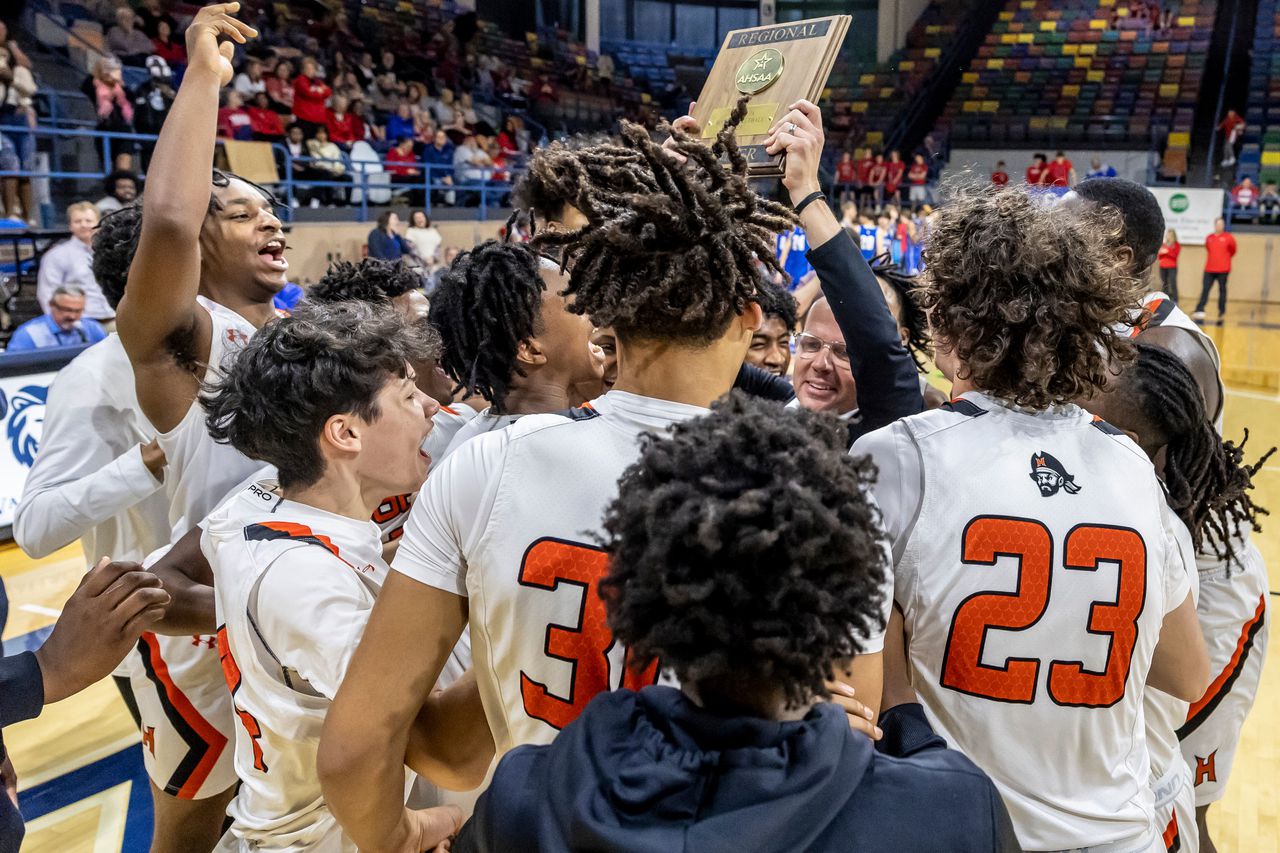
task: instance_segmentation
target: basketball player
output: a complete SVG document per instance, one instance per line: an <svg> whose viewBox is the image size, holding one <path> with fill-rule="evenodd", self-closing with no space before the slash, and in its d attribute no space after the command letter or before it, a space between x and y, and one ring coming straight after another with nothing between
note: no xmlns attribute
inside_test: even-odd
<svg viewBox="0 0 1280 853"><path fill-rule="evenodd" d="M653 683L657 669L624 672L624 651L610 636L596 588L606 557L593 542L622 470L639 453L638 437L699 414L730 389L762 314L755 296L755 257L766 258L772 236L788 227L789 211L750 192L731 131L745 113L744 102L710 149L676 129L674 144L687 163L668 158L641 127L626 124L623 140L563 161L579 194L573 206L587 218L582 228L542 234L545 244L562 247L572 270L567 295L597 325L615 331L619 374L614 389L570 418L532 416L461 446L431 475L410 517L395 565L327 721L318 764L327 799L350 836L361 846L398 848L409 829L396 790L410 727L450 648L471 616L478 682L488 723L499 753L521 743L548 743L599 691ZM867 266L856 267L857 252L825 204L807 204L800 218L815 244L810 259L868 326L861 366L890 380L870 389L906 387L919 399L911 367ZM794 110L770 142L787 149L788 185L797 204L816 192L822 126ZM875 630L846 676L867 705L879 705L879 631ZM592 183L586 160L629 174L630 192Z"/></svg>
<svg viewBox="0 0 1280 853"><path fill-rule="evenodd" d="M460 253L431 295L431 320L443 337L443 367L467 395L480 395L491 404L457 432L441 459L473 437L508 426L523 415L565 411L601 394L603 354L588 342L593 327L585 316L571 311L563 293L569 279L555 263L534 253L526 244L486 241L472 250Z"/></svg>
<svg viewBox="0 0 1280 853"><path fill-rule="evenodd" d="M1142 286L1098 238L1119 228L1117 217L1098 211L1044 206L1020 188L958 192L937 215L920 299L931 320L938 365L953 383L953 401L940 409L906 418L857 442L852 452L869 454L881 471L875 490L894 549L896 606L902 610L914 685L938 733L975 760L999 786L1025 850L1091 849L1141 851L1160 849L1142 714L1143 693L1149 686L1189 701L1208 683L1207 653L1198 628L1184 555L1171 528L1178 523L1145 454L1118 430L1071 403L1104 387L1110 367L1131 357L1132 345L1114 326L1126 320Z"/></svg>
<svg viewBox="0 0 1280 853"><path fill-rule="evenodd" d="M210 434L250 457L276 466L278 480L255 483L207 518L202 547L211 564L217 601L219 654L241 724L236 733L236 768L242 784L228 811L233 821L218 850L354 850L324 805L313 765L322 722L386 574L378 528L369 519L384 495L410 491L426 478L428 458L421 449L438 404L416 387L411 362L435 356L436 341L395 312L351 301L325 306L309 306L259 332L203 400ZM416 849L430 849L458 828L462 815L454 806L413 813Z"/></svg>
<svg viewBox="0 0 1280 853"><path fill-rule="evenodd" d="M1193 376L1177 356L1164 349L1138 341L1138 359L1122 372L1106 393L1088 402L1090 410L1132 435L1155 464L1166 486L1167 500L1187 528L1188 553L1212 553L1227 561L1238 557L1234 550L1240 541L1232 533L1240 527L1258 529L1258 516L1266 512L1255 506L1249 496L1253 477L1276 448L1269 450L1253 465L1242 464L1244 441L1238 446L1221 438L1205 412L1202 396ZM1157 826L1162 828L1166 849L1198 850L1206 831L1196 832L1197 819L1191 772L1180 751L1176 732L1188 718L1188 704L1149 690L1147 710L1148 744L1152 754L1157 802Z"/></svg>
<svg viewBox="0 0 1280 853"><path fill-rule="evenodd" d="M1243 724L1254 702L1265 661L1269 637L1269 580L1265 561L1250 536L1251 525L1240 523L1231 531L1231 559L1204 549L1197 555L1200 591L1197 611L1210 656L1213 679L1207 692L1192 703L1189 715L1178 731L1184 755L1193 772L1201 850L1211 853L1216 849L1208 832L1207 810L1224 795ZM1220 357L1214 342L1163 292L1150 292L1142 300L1147 312L1131 333L1140 342L1158 346L1176 355L1193 375L1203 397L1205 410L1221 435L1226 391L1221 378ZM1114 243L1118 256L1129 259L1135 272L1147 280L1163 237L1164 221L1157 201L1145 187L1123 179L1097 179L1080 182L1073 194L1091 204L1116 210L1125 224ZM1169 403L1157 403L1163 410Z"/></svg>
<svg viewBox="0 0 1280 853"><path fill-rule="evenodd" d="M504 757L471 819L450 846L455 853L584 849L618 851L974 851L1019 850L997 789L971 761L929 732L918 704L897 704L886 683L883 740L877 746L851 728L835 708L823 702L830 673L854 652L855 638L882 619L883 584L892 569L880 538L877 511L864 490L874 473L867 460L848 456L842 428L827 417L795 413L736 394L707 416L677 424L670 435L647 442L638 461L627 470L605 521L610 569L601 583L610 628L632 653L659 660L681 684L602 694L549 745L516 747ZM683 594L695 586L708 594Z"/></svg>
<svg viewBox="0 0 1280 853"><path fill-rule="evenodd" d="M794 297L782 287L762 278L757 288L757 300L761 306L764 319L759 329L753 334L746 358L746 364L760 368L778 377L786 377L792 362L791 337L798 323L797 304Z"/></svg>
<svg viewBox="0 0 1280 853"><path fill-rule="evenodd" d="M907 348L920 373L919 381L926 409L934 409L947 402L946 396L928 382L924 375L926 362L933 360L927 318L916 300L915 291L919 283L918 276L907 274L885 255L872 260L872 268L880 284L883 295L898 326L903 345Z"/></svg>

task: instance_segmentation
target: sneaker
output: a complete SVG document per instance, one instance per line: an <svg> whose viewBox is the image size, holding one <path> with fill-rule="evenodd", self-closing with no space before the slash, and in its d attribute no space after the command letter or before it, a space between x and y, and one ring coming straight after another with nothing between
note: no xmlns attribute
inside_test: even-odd
<svg viewBox="0 0 1280 853"><path fill-rule="evenodd" d="M1205 312L1201 311L1196 311L1191 315L1191 319L1195 322L1199 323L1203 323L1205 319Z"/></svg>

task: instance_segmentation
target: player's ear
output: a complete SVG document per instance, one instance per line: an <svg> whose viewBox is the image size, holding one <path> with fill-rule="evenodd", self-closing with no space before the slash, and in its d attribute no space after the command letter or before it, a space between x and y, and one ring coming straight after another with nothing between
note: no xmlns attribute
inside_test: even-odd
<svg viewBox="0 0 1280 853"><path fill-rule="evenodd" d="M749 336L759 330L763 324L764 320L764 313L759 303L750 300L747 304L744 310L739 316L739 321Z"/></svg>
<svg viewBox="0 0 1280 853"><path fill-rule="evenodd" d="M538 338L534 337L522 341L518 344L516 358L517 362L532 366L544 365L548 360L547 356Z"/></svg>
<svg viewBox="0 0 1280 853"><path fill-rule="evenodd" d="M361 442L362 430L356 416L352 413L339 413L331 416L327 419L322 428L319 440L322 448L327 446L333 450L348 453L353 453L361 451Z"/></svg>

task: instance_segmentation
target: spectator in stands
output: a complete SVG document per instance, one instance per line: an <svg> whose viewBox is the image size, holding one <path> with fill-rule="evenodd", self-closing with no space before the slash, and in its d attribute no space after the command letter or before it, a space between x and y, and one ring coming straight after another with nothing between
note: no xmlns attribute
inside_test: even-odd
<svg viewBox="0 0 1280 853"><path fill-rule="evenodd" d="M1057 151L1054 160L1045 167L1045 173L1048 179L1044 181L1047 185L1055 187L1070 187L1076 183L1076 174L1072 162L1068 159L1063 151Z"/></svg>
<svg viewBox="0 0 1280 853"><path fill-rule="evenodd" d="M96 343L104 339L108 333L99 323L83 316L86 304L86 296L84 290L77 286L68 284L56 287L51 294L46 314L23 323L14 332L6 350L12 352L42 348L73 346Z"/></svg>
<svg viewBox="0 0 1280 853"><path fill-rule="evenodd" d="M35 139L30 130L36 126L37 117L34 102L38 87L33 75L27 67L15 61L13 52L8 46L0 45L0 132L5 135L16 156L17 166L14 170L32 168L35 150ZM29 178L24 180L29 188Z"/></svg>
<svg viewBox="0 0 1280 853"><path fill-rule="evenodd" d="M250 118L253 139L271 142L277 142L283 139L285 131L281 115L271 108L269 97L265 91L260 91L253 96L253 103L247 108Z"/></svg>
<svg viewBox="0 0 1280 853"><path fill-rule="evenodd" d="M1220 217L1215 220L1213 233L1205 238L1206 261L1203 278L1202 291L1192 318L1195 322L1203 322L1205 318L1205 309L1211 289L1216 280L1218 286L1218 297L1219 323L1224 318L1227 299L1227 283L1232 264L1232 259L1237 250L1237 244L1233 235L1226 232L1226 224L1224 219Z"/></svg>
<svg viewBox="0 0 1280 853"><path fill-rule="evenodd" d="M346 97L339 95L334 95L332 99L332 105L326 112L325 125L331 140L345 150L350 150L351 144L366 138L366 129L364 121L349 109L350 105L349 101Z"/></svg>
<svg viewBox="0 0 1280 853"><path fill-rule="evenodd" d="M126 133L134 133L134 108L128 93L123 84L123 74L120 61L114 57L104 56L97 61L93 78L85 86L91 94L97 115L97 130L105 132ZM99 146L101 152L101 140Z"/></svg>
<svg viewBox="0 0 1280 853"><path fill-rule="evenodd" d="M291 172L295 182L310 180L327 181L333 179L332 173L316 168L310 161L310 155L302 128L296 124L290 124L287 129L284 144L291 162ZM291 207L297 207L304 203L317 207L321 204L321 197L326 198L330 195L328 188L317 188L295 185L293 198L290 203ZM279 162L281 175L285 173L284 164Z"/></svg>
<svg viewBox="0 0 1280 853"><path fill-rule="evenodd" d="M1032 187L1045 186L1049 184L1049 180L1045 155L1040 153L1033 154L1033 163L1027 168L1025 178L1027 184Z"/></svg>
<svg viewBox="0 0 1280 853"><path fill-rule="evenodd" d="M846 149L841 155L835 167L835 187L842 204L848 201L856 195L857 166L852 153Z"/></svg>
<svg viewBox="0 0 1280 853"><path fill-rule="evenodd" d="M431 183L453 185L453 175L455 147L443 128L437 128L431 144L426 146L421 156L429 171ZM432 193L433 203L439 198L451 205L455 202L454 192L435 189Z"/></svg>
<svg viewBox="0 0 1280 853"><path fill-rule="evenodd" d="M1115 169L1108 164L1104 164L1100 159L1095 157L1091 161L1091 168L1087 175L1087 179L1100 178L1113 178L1117 177L1117 173Z"/></svg>
<svg viewBox="0 0 1280 853"><path fill-rule="evenodd" d="M292 76L293 72L293 65L288 60L281 60L277 64L273 75L266 80L265 87L274 109L283 114L289 115L293 114L294 93Z"/></svg>
<svg viewBox="0 0 1280 853"><path fill-rule="evenodd" d="M318 64L314 57L308 56L301 61L301 71L293 83L293 112L297 121L304 129L308 136L315 136L318 129L324 127L328 116L326 103L332 93L331 89L319 75Z"/></svg>
<svg viewBox="0 0 1280 853"><path fill-rule="evenodd" d="M378 75L374 63L373 57L371 53L366 51L362 53L358 62L353 70L357 75L361 82L363 88L367 90L372 88Z"/></svg>
<svg viewBox="0 0 1280 853"><path fill-rule="evenodd" d="M868 179L868 183L871 188L875 205L879 209L884 203L885 184L887 177L887 167L882 153L876 153Z"/></svg>
<svg viewBox="0 0 1280 853"><path fill-rule="evenodd" d="M404 239L413 246L413 253L425 270L434 269L439 262L439 253L443 238L441 233L432 223L425 211L416 210L411 213L410 223Z"/></svg>
<svg viewBox="0 0 1280 853"><path fill-rule="evenodd" d="M1181 248L1175 229L1168 229L1158 252L1158 265L1162 291L1166 294L1176 303L1178 299L1177 268Z"/></svg>
<svg viewBox="0 0 1280 853"><path fill-rule="evenodd" d="M1227 167L1235 164L1243 141L1243 134L1246 124L1245 119L1238 114L1234 109L1229 109L1223 119L1216 128L1223 133L1223 158L1220 165Z"/></svg>
<svg viewBox="0 0 1280 853"><path fill-rule="evenodd" d="M471 92L462 92L458 100L455 110L463 127L486 135L492 135L493 128L484 129L480 128L480 120L474 105Z"/></svg>
<svg viewBox="0 0 1280 853"><path fill-rule="evenodd" d="M68 228L73 236L49 249L41 258L38 271L36 296L42 310L49 313L53 293L60 286L77 286L87 297L86 313L89 318L109 326L113 325L115 313L102 293L92 271L92 238L99 222L99 215L94 203L87 201L78 201L67 207Z"/></svg>
<svg viewBox="0 0 1280 853"><path fill-rule="evenodd" d="M1259 195L1257 187L1249 177L1245 176L1231 191L1232 204L1235 209L1234 213L1249 216L1255 223L1259 217L1258 201Z"/></svg>
<svg viewBox="0 0 1280 853"><path fill-rule="evenodd" d="M608 97L611 94L615 72L615 62L611 55L601 52L597 58L596 67L596 73L601 92Z"/></svg>
<svg viewBox="0 0 1280 853"><path fill-rule="evenodd" d="M148 78L133 92L134 114L134 125L137 132L154 135L158 134L171 108L176 95L173 86L173 77L171 69L166 60L159 56L152 56L147 59ZM148 164L155 145L154 141L141 143L144 164Z"/></svg>
<svg viewBox="0 0 1280 853"><path fill-rule="evenodd" d="M24 53L16 41L10 39L7 24L2 20L0 20L0 46L7 49L11 58L11 61L14 66L20 66L29 70L32 68L32 63L28 56Z"/></svg>
<svg viewBox="0 0 1280 853"><path fill-rule="evenodd" d="M143 0L137 12L139 26L145 34L152 38L156 38L161 32L161 24L166 25L171 33L176 33L178 29L177 21L165 10L162 0Z"/></svg>
<svg viewBox="0 0 1280 853"><path fill-rule="evenodd" d="M991 174L991 181L994 186L1004 186L1008 184L1009 180L1009 176L1006 169L1006 165L1005 161L1001 160L997 162L994 170Z"/></svg>
<svg viewBox="0 0 1280 853"><path fill-rule="evenodd" d="M870 174L874 164L873 150L869 147L862 150L861 156L857 159L855 189L857 200L860 207L868 207L874 203L874 189L870 182Z"/></svg>
<svg viewBox="0 0 1280 853"><path fill-rule="evenodd" d="M886 203L902 205L901 189L906 170L906 165L901 158L901 151L894 149L889 152L889 158L886 164L886 173L884 197Z"/></svg>
<svg viewBox="0 0 1280 853"><path fill-rule="evenodd" d="M378 218L375 229L370 232L367 239L368 249L368 257L394 262L401 260L405 253L404 239L398 234L399 219L395 211L385 210Z"/></svg>
<svg viewBox="0 0 1280 853"><path fill-rule="evenodd" d="M929 170L923 153L916 153L907 174L907 178L909 186L909 201L914 209L918 209L920 205L924 204L930 199L928 183Z"/></svg>
<svg viewBox="0 0 1280 853"><path fill-rule="evenodd" d="M424 149L431 146L437 132L437 128L429 113L419 111L413 119L413 133L416 149Z"/></svg>
<svg viewBox="0 0 1280 853"><path fill-rule="evenodd" d="M401 101L396 107L396 113L387 118L387 140L406 140L417 137L417 127L413 119L413 109L409 101Z"/></svg>
<svg viewBox="0 0 1280 853"><path fill-rule="evenodd" d="M438 126L446 130L453 129L463 129L464 125L461 121L456 108L455 96L453 90L447 87L441 89L439 98L431 104L432 115Z"/></svg>
<svg viewBox="0 0 1280 853"><path fill-rule="evenodd" d="M232 89L223 92L223 106L218 110L217 125L217 134L219 138L244 141L253 139L252 120L250 115L243 105L242 97L238 91Z"/></svg>
<svg viewBox="0 0 1280 853"><path fill-rule="evenodd" d="M246 60L243 70L234 78L233 87L246 101L251 100L253 95L266 91L266 82L263 75L263 68L261 60L255 57L251 57Z"/></svg>
<svg viewBox="0 0 1280 853"><path fill-rule="evenodd" d="M307 150L313 160L312 167L323 174L323 179L329 181L350 182L350 177L347 172L341 149L329 139L327 128L323 125L318 125L315 130L313 138L307 140ZM319 196L325 199L325 204L345 203L346 193L342 188L328 187ZM312 207L318 206L318 200L313 198Z"/></svg>
<svg viewBox="0 0 1280 853"><path fill-rule="evenodd" d="M37 208L33 205L30 179L14 176L0 177L0 193L3 197L3 207L0 207L0 218L27 222L30 227L38 227ZM0 133L0 171L16 172L24 168L19 160L17 150L9 136Z"/></svg>
<svg viewBox="0 0 1280 853"><path fill-rule="evenodd" d="M171 68L184 69L188 60L184 39L175 35L173 29L167 20L161 19L157 24L158 30L157 35L152 38L152 54L163 58Z"/></svg>
<svg viewBox="0 0 1280 853"><path fill-rule="evenodd" d="M404 191L411 204L420 204L423 194L421 188L424 184L422 169L418 167L418 157L414 152L413 139L406 136L398 139L394 147L387 152L384 159L385 171L389 174L393 184L410 187Z"/></svg>
<svg viewBox="0 0 1280 853"><path fill-rule="evenodd" d="M493 162L485 150L478 145L476 135L468 132L464 137L462 143L455 148L453 161L454 169L454 184L476 186L484 184L493 177ZM478 202L478 196L469 193L467 205L473 200Z"/></svg>
<svg viewBox="0 0 1280 853"><path fill-rule="evenodd" d="M139 193L139 178L134 172L115 171L108 175L104 181L105 196L95 203L96 210L102 215L118 210L134 201Z"/></svg>
<svg viewBox="0 0 1280 853"><path fill-rule="evenodd" d="M1264 220L1270 223L1275 223L1280 216L1280 194L1275 183L1264 183L1259 199L1260 212Z"/></svg>
<svg viewBox="0 0 1280 853"><path fill-rule="evenodd" d="M116 25L107 32L106 47L123 63L133 66L142 66L153 49L151 38L139 26L139 20L135 12L128 5L117 7L115 14Z"/></svg>

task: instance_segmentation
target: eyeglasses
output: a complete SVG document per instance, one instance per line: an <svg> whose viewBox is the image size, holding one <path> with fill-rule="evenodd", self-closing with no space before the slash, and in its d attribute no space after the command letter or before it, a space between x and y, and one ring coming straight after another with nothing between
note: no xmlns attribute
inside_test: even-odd
<svg viewBox="0 0 1280 853"><path fill-rule="evenodd" d="M828 342L808 332L803 332L793 336L792 345L797 357L803 359L813 359L824 348L829 349L833 359L845 365L849 365L849 356L845 343Z"/></svg>

